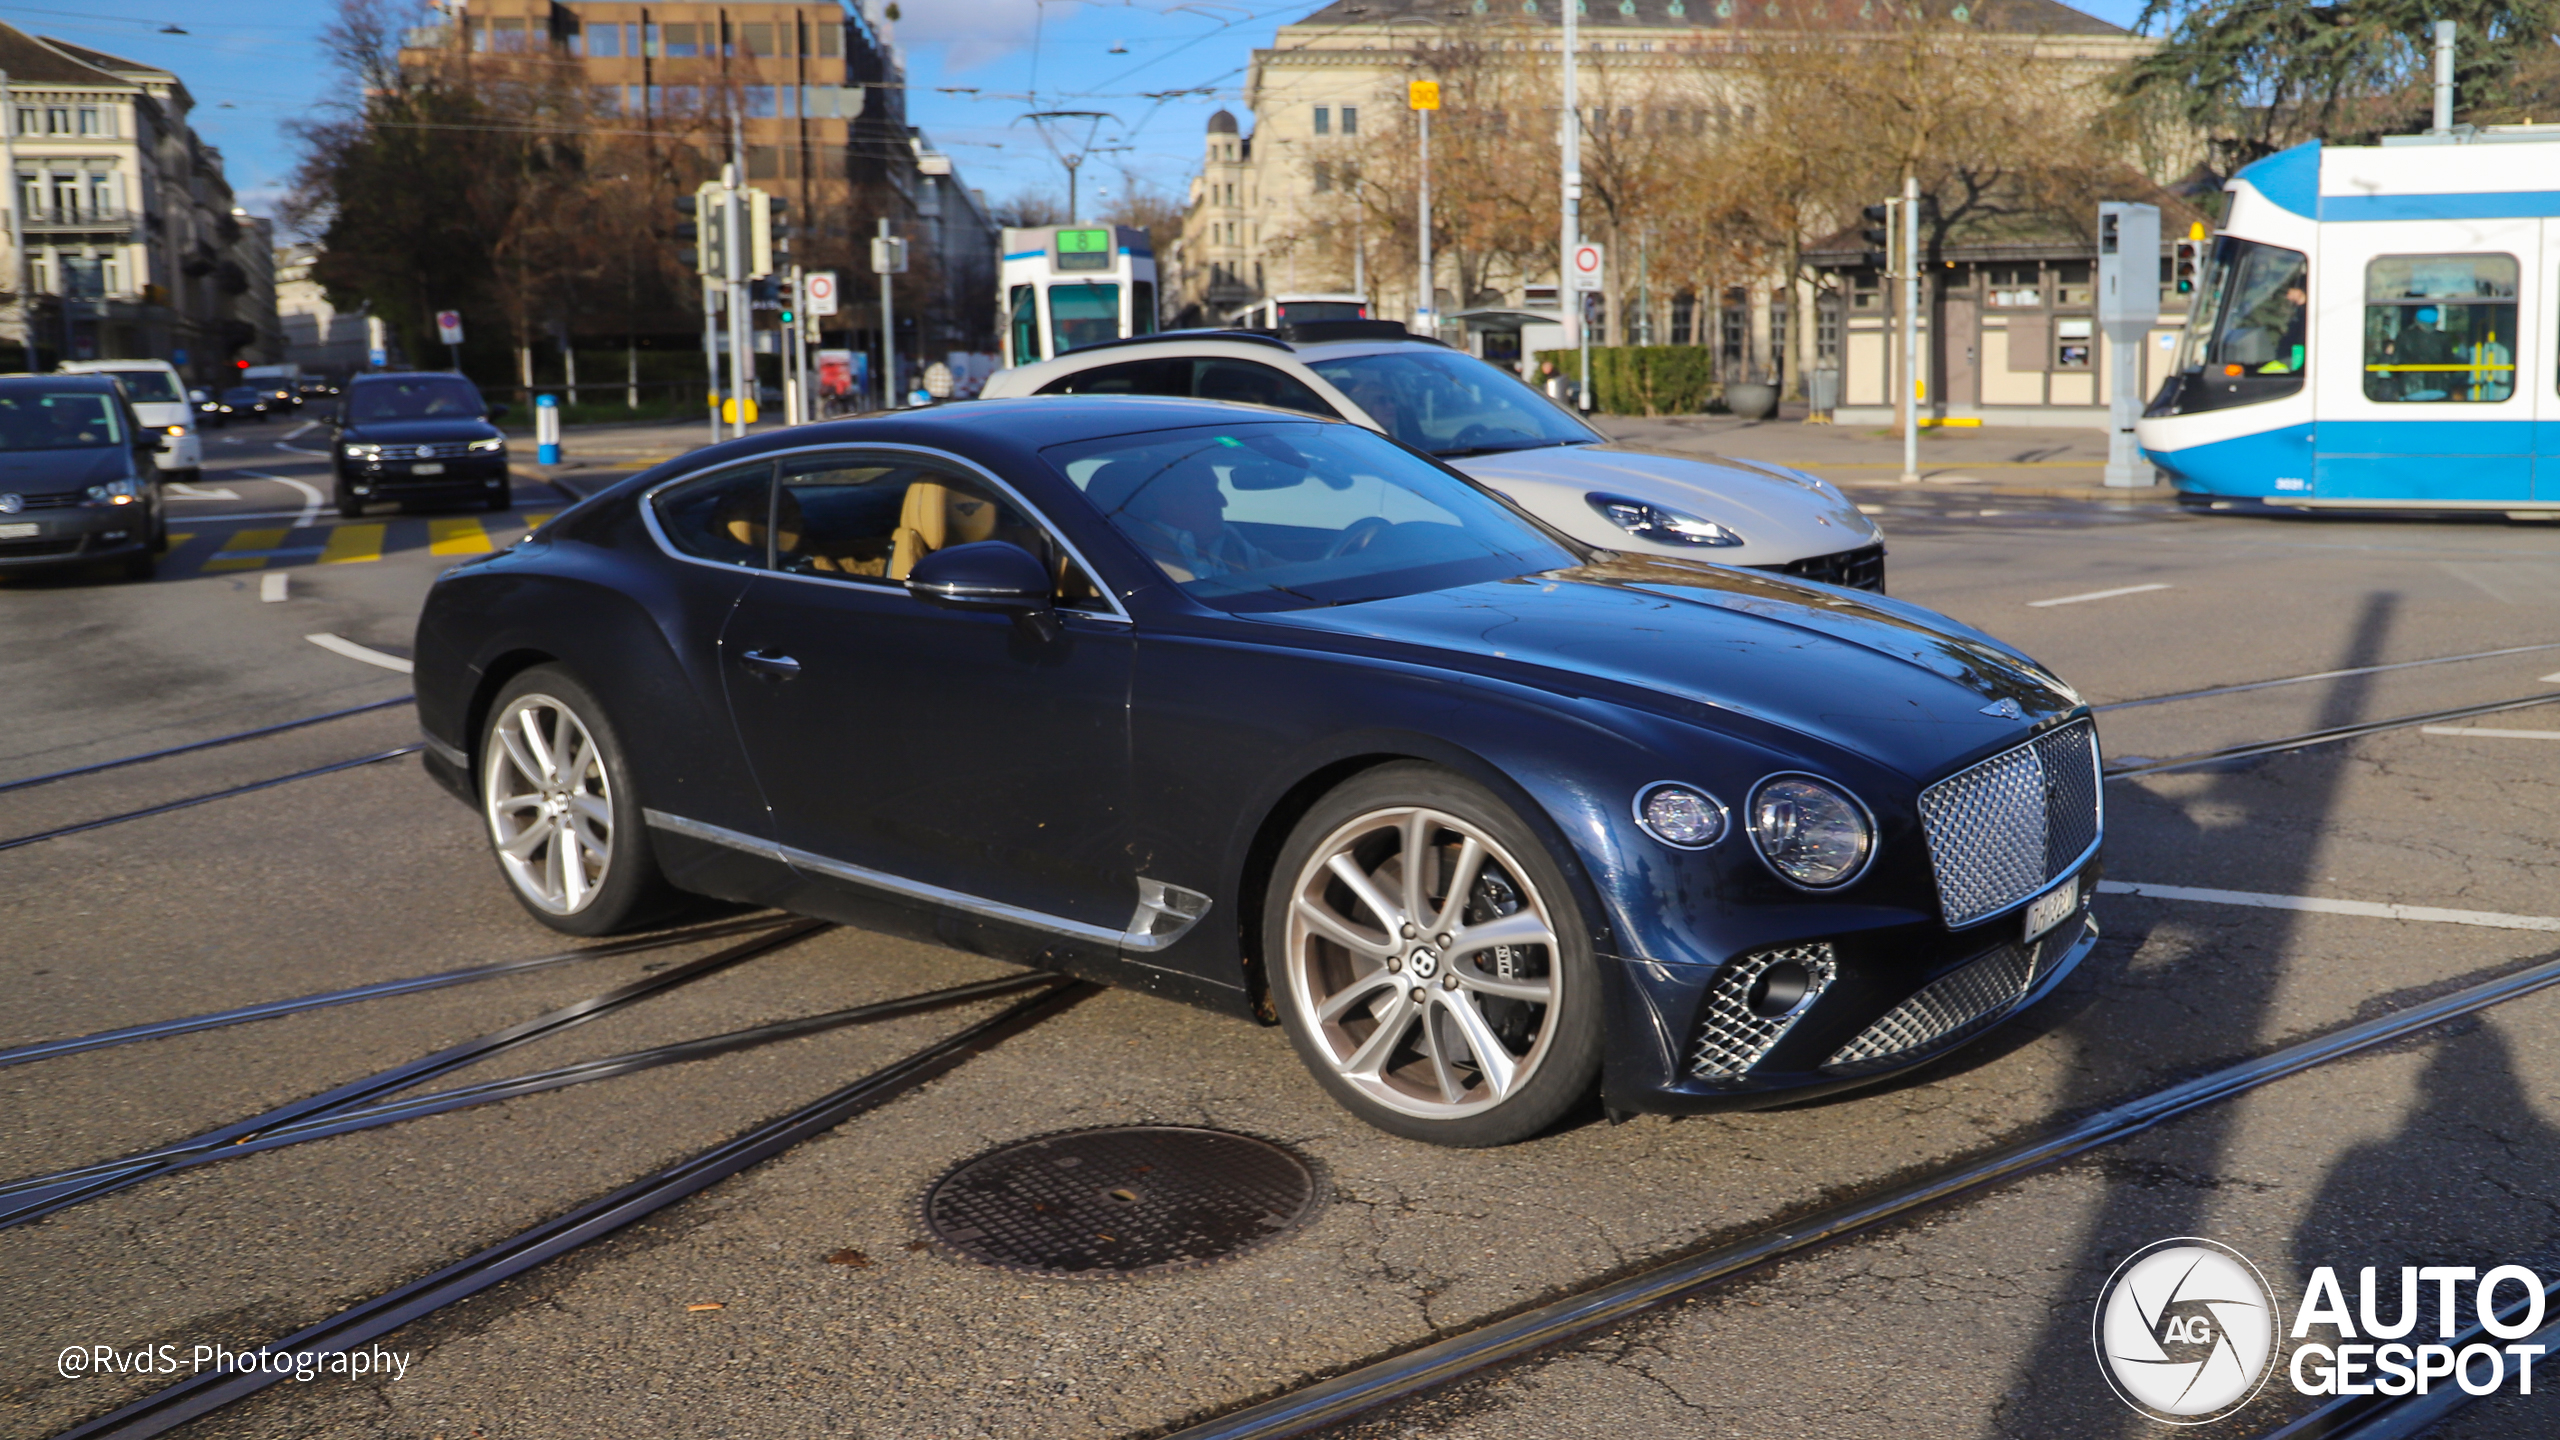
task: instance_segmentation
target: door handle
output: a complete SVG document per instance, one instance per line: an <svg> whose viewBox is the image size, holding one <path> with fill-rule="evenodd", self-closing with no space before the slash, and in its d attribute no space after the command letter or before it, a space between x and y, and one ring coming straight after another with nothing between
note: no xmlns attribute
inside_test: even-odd
<svg viewBox="0 0 2560 1440"><path fill-rule="evenodd" d="M797 660L787 655L766 653L754 650L743 651L739 659L748 667L766 677L788 679L796 676L802 668Z"/></svg>

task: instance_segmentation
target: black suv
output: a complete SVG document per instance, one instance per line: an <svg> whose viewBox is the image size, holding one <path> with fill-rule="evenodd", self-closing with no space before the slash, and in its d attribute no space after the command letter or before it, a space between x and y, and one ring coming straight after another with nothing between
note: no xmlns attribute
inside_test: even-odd
<svg viewBox="0 0 2560 1440"><path fill-rule="evenodd" d="M336 507L343 517L356 518L370 502L436 499L454 502L478 500L492 511L511 508L511 481L505 439L492 422L507 413L504 405L488 405L469 379L449 371L359 375L349 381L334 411L332 448Z"/></svg>

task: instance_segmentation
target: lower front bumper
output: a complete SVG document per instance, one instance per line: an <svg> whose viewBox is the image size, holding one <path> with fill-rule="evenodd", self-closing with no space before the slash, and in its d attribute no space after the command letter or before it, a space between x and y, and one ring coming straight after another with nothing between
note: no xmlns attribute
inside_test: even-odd
<svg viewBox="0 0 2560 1440"><path fill-rule="evenodd" d="M1879 1000L1871 977L1861 986L1836 985L1833 991L1858 1007L1843 1025L1837 1015L1812 1034L1781 1036L1739 1075L1704 1073L1697 1066L1702 1025L1715 1002L1715 986L1735 967L1668 967L1642 960L1603 957L1603 964L1619 966L1604 1089L1610 1106L1620 1111L1689 1114L1753 1110L1794 1103L1878 1083L1924 1066L1983 1037L2052 992L2094 948L2100 933L2084 902L2080 910L2034 942L1999 941ZM1986 982L2009 985L1980 1009L1930 1034L1932 998ZM1844 1063L1851 1036L1862 1039L1898 1023L1912 1025L1911 1045ZM1806 1030L1823 1003L1818 999L1807 1010Z"/></svg>
<svg viewBox="0 0 2560 1440"><path fill-rule="evenodd" d="M507 461L447 461L444 472L419 476L405 466L350 467L339 470L338 483L357 498L372 501L388 501L475 496L510 493L513 478Z"/></svg>
<svg viewBox="0 0 2560 1440"><path fill-rule="evenodd" d="M0 522L35 525L36 535L0 537L0 570L31 569L121 558L144 552L152 544L154 524L148 503L109 508L93 506L30 512L0 518Z"/></svg>

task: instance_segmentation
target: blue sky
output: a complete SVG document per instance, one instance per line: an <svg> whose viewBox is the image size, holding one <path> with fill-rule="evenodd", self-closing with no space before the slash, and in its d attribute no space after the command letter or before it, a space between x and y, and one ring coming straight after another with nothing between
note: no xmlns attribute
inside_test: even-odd
<svg viewBox="0 0 2560 1440"><path fill-rule="evenodd" d="M1097 143L1129 147L1088 162L1080 188L1087 207L1134 182L1179 194L1197 161L1206 117L1221 104L1234 106L1253 47L1269 45L1278 26L1317 10L1324 0L902 0L897 34L908 55L911 118L954 158L965 181L998 199L1027 190L1063 191L1062 171L1023 114L1036 109L1097 110L1112 114ZM173 70L197 98L196 128L224 152L231 182L252 211L268 213L290 178L295 155L286 124L315 110L334 83L316 39L334 9L326 0L229 0L213 8L155 0L53 0L49 6L0 3L0 21ZM2093 0L2078 7L2118 24L2131 24L2140 0Z"/></svg>

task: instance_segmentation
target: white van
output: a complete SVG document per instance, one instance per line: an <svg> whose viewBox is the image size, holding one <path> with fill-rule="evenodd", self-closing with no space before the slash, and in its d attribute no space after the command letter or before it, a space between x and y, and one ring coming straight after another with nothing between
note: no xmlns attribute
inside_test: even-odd
<svg viewBox="0 0 2560 1440"><path fill-rule="evenodd" d="M202 447L186 383L170 363L149 359L111 359L107 360L66 362L58 367L59 373L96 373L113 375L122 385L141 424L163 431L173 441L155 457L164 480L193 483L201 477Z"/></svg>

